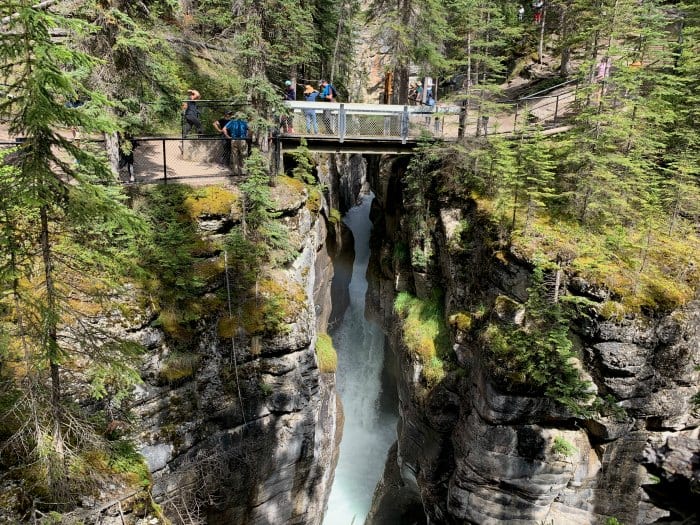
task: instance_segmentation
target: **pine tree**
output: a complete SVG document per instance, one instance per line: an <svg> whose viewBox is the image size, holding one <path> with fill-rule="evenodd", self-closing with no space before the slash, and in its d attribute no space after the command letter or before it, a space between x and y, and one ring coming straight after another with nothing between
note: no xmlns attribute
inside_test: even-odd
<svg viewBox="0 0 700 525"><path fill-rule="evenodd" d="M0 67L9 97L0 103L0 114L8 119L11 133L24 138L16 152L5 158L10 171L1 181L0 209L4 215L0 236L8 251L0 261L4 321L9 328L6 360L24 363L4 385L4 395L16 399L2 419L12 422L14 432L6 445L31 467L37 482L45 483L54 503L69 502L76 484L86 482L75 469L82 449L99 446L99 439L83 419L65 404L62 369L78 368L94 379L92 393L98 398L127 387L139 378L128 361L133 359L134 346L120 341L88 317L114 294L121 275L135 257L130 250L132 236L141 229L141 223L123 204L123 198L105 158L89 145L65 137L67 127L86 133L111 130L102 95L89 90L84 82L96 59L53 41L50 30L57 27L77 33L90 29L86 25L32 7L32 1L9 1L0 6L0 17L10 17L0 37ZM76 99L85 103L80 107L71 107Z"/></svg>

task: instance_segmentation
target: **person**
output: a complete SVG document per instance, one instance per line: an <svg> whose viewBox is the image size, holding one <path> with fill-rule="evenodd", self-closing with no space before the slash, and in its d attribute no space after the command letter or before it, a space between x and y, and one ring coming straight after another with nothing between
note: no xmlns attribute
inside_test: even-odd
<svg viewBox="0 0 700 525"><path fill-rule="evenodd" d="M333 102L335 97L338 95L334 87L328 82L324 78L320 82L320 86L321 90L318 99L321 101Z"/></svg>
<svg viewBox="0 0 700 525"><path fill-rule="evenodd" d="M228 122L223 129L225 137L232 141L232 168L235 175L243 175L243 158L245 153L248 148L248 139L249 133L247 121L242 113L236 113L233 119Z"/></svg>
<svg viewBox="0 0 700 525"><path fill-rule="evenodd" d="M544 0L533 0L532 4L533 10L533 19L536 24L542 23L542 16L544 4Z"/></svg>
<svg viewBox="0 0 700 525"><path fill-rule="evenodd" d="M320 80L320 92L317 100L327 102L333 102L334 96L336 92L333 86L324 79ZM326 133L330 134L334 133L334 123L332 119L331 111L324 108L322 118L326 132Z"/></svg>
<svg viewBox="0 0 700 525"><path fill-rule="evenodd" d="M291 81L286 79L285 84L284 100L287 100L292 101L296 100L296 93Z"/></svg>
<svg viewBox="0 0 700 525"><path fill-rule="evenodd" d="M200 93L196 90L190 89L187 91L188 95L188 100L182 104L184 121L183 132L183 137L186 137L193 127L196 130L198 134L202 134L202 126L200 120L200 113L196 103L197 100L201 98Z"/></svg>
<svg viewBox="0 0 700 525"><path fill-rule="evenodd" d="M317 118L315 109L306 109L304 110L306 125L306 132L310 133L313 128L313 134L318 134L318 129ZM305 101L310 102L315 102L318 96L319 96L319 92L310 85L305 85L304 95Z"/></svg>
<svg viewBox="0 0 700 525"><path fill-rule="evenodd" d="M233 112L229 110L225 112L223 117L213 122L213 126L222 138L222 163L227 166L229 166L231 161L231 142L226 137L224 130L225 127L233 117Z"/></svg>
<svg viewBox="0 0 700 525"><path fill-rule="evenodd" d="M517 13L517 17L518 21L522 22L524 18L525 10L524 6L521 4L518 5Z"/></svg>
<svg viewBox="0 0 700 525"><path fill-rule="evenodd" d="M282 114L280 118L281 129L283 133L294 133L293 124L293 116ZM292 83L290 80L286 80L285 82L284 101L296 101L296 93Z"/></svg>
<svg viewBox="0 0 700 525"><path fill-rule="evenodd" d="M595 80L600 81L604 80L609 77L610 71L611 62L609 57L604 56L597 66L596 76Z"/></svg>
<svg viewBox="0 0 700 525"><path fill-rule="evenodd" d="M128 182L132 183L135 182L134 169L134 151L138 145L137 141L128 133L123 136L118 132L119 156L119 160L118 165L119 169L127 168L126 169L128 176Z"/></svg>
<svg viewBox="0 0 700 525"><path fill-rule="evenodd" d="M423 92L423 88L422 84L418 83L417 83L415 96L415 100L416 102L420 102L422 103Z"/></svg>

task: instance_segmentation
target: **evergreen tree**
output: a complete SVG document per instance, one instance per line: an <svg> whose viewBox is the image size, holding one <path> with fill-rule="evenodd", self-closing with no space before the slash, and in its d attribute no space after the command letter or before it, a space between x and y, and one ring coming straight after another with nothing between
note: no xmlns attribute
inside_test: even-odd
<svg viewBox="0 0 700 525"><path fill-rule="evenodd" d="M94 379L92 393L98 398L133 384L138 378L129 362L133 357L134 346L122 342L89 318L114 295L120 276L134 258L130 241L141 226L136 217L124 206L120 190L103 156L86 144L65 137L68 127L86 133L111 130L103 96L86 88L85 80L96 59L52 40L51 30L58 27L77 34L90 28L84 24L32 7L33 1L17 0L0 5L0 18L9 17L0 39L0 70L9 96L0 103L0 114L8 120L11 133L24 138L14 154L4 159L11 164L9 175L1 180L0 207L6 220L0 224L2 243L8 248L0 260L2 315L9 332L4 359L13 363L13 373L5 377L3 397L16 400L2 417L14 431L6 445L20 460L32 465L31 475L38 483L45 483L52 502L65 503L75 496L75 485L87 482L80 474L81 450L99 445L100 440L81 417L67 406L64 394L62 369L79 369ZM72 107L75 100L86 102L80 107Z"/></svg>
<svg viewBox="0 0 700 525"><path fill-rule="evenodd" d="M388 46L391 59L391 66L395 74L399 104L406 104L408 100L409 67L416 63L424 74L433 76L442 71L446 64L443 53L444 41L450 30L446 22L445 6L439 0L373 0L369 5L366 15L368 19L380 20L379 39L384 45Z"/></svg>

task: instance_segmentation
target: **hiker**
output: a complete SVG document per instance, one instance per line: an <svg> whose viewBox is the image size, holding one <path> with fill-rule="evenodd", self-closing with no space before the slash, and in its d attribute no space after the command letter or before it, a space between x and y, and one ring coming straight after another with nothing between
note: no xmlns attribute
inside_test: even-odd
<svg viewBox="0 0 700 525"><path fill-rule="evenodd" d="M247 121L242 113L236 113L233 119L229 121L223 129L225 137L231 141L231 154L232 160L231 165L234 175L243 175L243 159L246 152L249 154L250 150L248 143L248 137L249 133Z"/></svg>
<svg viewBox="0 0 700 525"><path fill-rule="evenodd" d="M318 134L318 129L317 118L315 109L304 109L305 118L306 124L306 132L310 133L313 128L313 134ZM304 96L305 101L310 102L315 102L318 96L319 96L319 92L310 85L305 85Z"/></svg>
<svg viewBox="0 0 700 525"><path fill-rule="evenodd" d="M280 116L280 121L281 129L283 133L294 133L293 124L293 116L284 114ZM287 101L296 101L296 93L291 81L286 79L285 83L284 100Z"/></svg>
<svg viewBox="0 0 700 525"><path fill-rule="evenodd" d="M182 104L183 115L184 119L183 132L183 138L187 136L191 129L194 127L198 134L202 135L202 126L200 120L200 113L195 100L201 99L201 94L196 90L190 89L187 91L188 95L188 100Z"/></svg>
<svg viewBox="0 0 700 525"><path fill-rule="evenodd" d="M231 161L231 143L226 136L224 129L228 123L233 117L233 112L229 110L225 112L223 117L213 122L213 126L222 138L222 164L229 166Z"/></svg>
<svg viewBox="0 0 700 525"><path fill-rule="evenodd" d="M320 80L320 92L317 100L325 102L333 102L335 97L337 94L334 87L324 79ZM328 108L323 110L322 120L327 134L333 134L335 126L333 120L331 112Z"/></svg>
<svg viewBox="0 0 700 525"><path fill-rule="evenodd" d="M524 19L525 9L523 5L521 4L519 4L517 10L517 17L518 21L522 22Z"/></svg>

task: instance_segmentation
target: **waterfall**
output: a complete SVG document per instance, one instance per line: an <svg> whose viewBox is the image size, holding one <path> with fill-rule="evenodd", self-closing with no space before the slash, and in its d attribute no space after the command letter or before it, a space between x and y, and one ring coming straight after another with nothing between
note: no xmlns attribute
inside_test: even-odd
<svg viewBox="0 0 700 525"><path fill-rule="evenodd" d="M397 407L383 407L380 402L382 389L382 370L384 363L384 335L379 325L365 318L365 296L367 289L366 273L369 260L369 241L372 224L369 218L369 211L374 195L362 196L361 204L348 211L343 220L352 232L354 237L355 257L349 289L350 303L342 319L331 335L338 354L338 366L336 376L338 392L343 404L345 420L339 459L323 525L362 525L371 505L374 489L383 471L388 449L396 439Z"/></svg>

